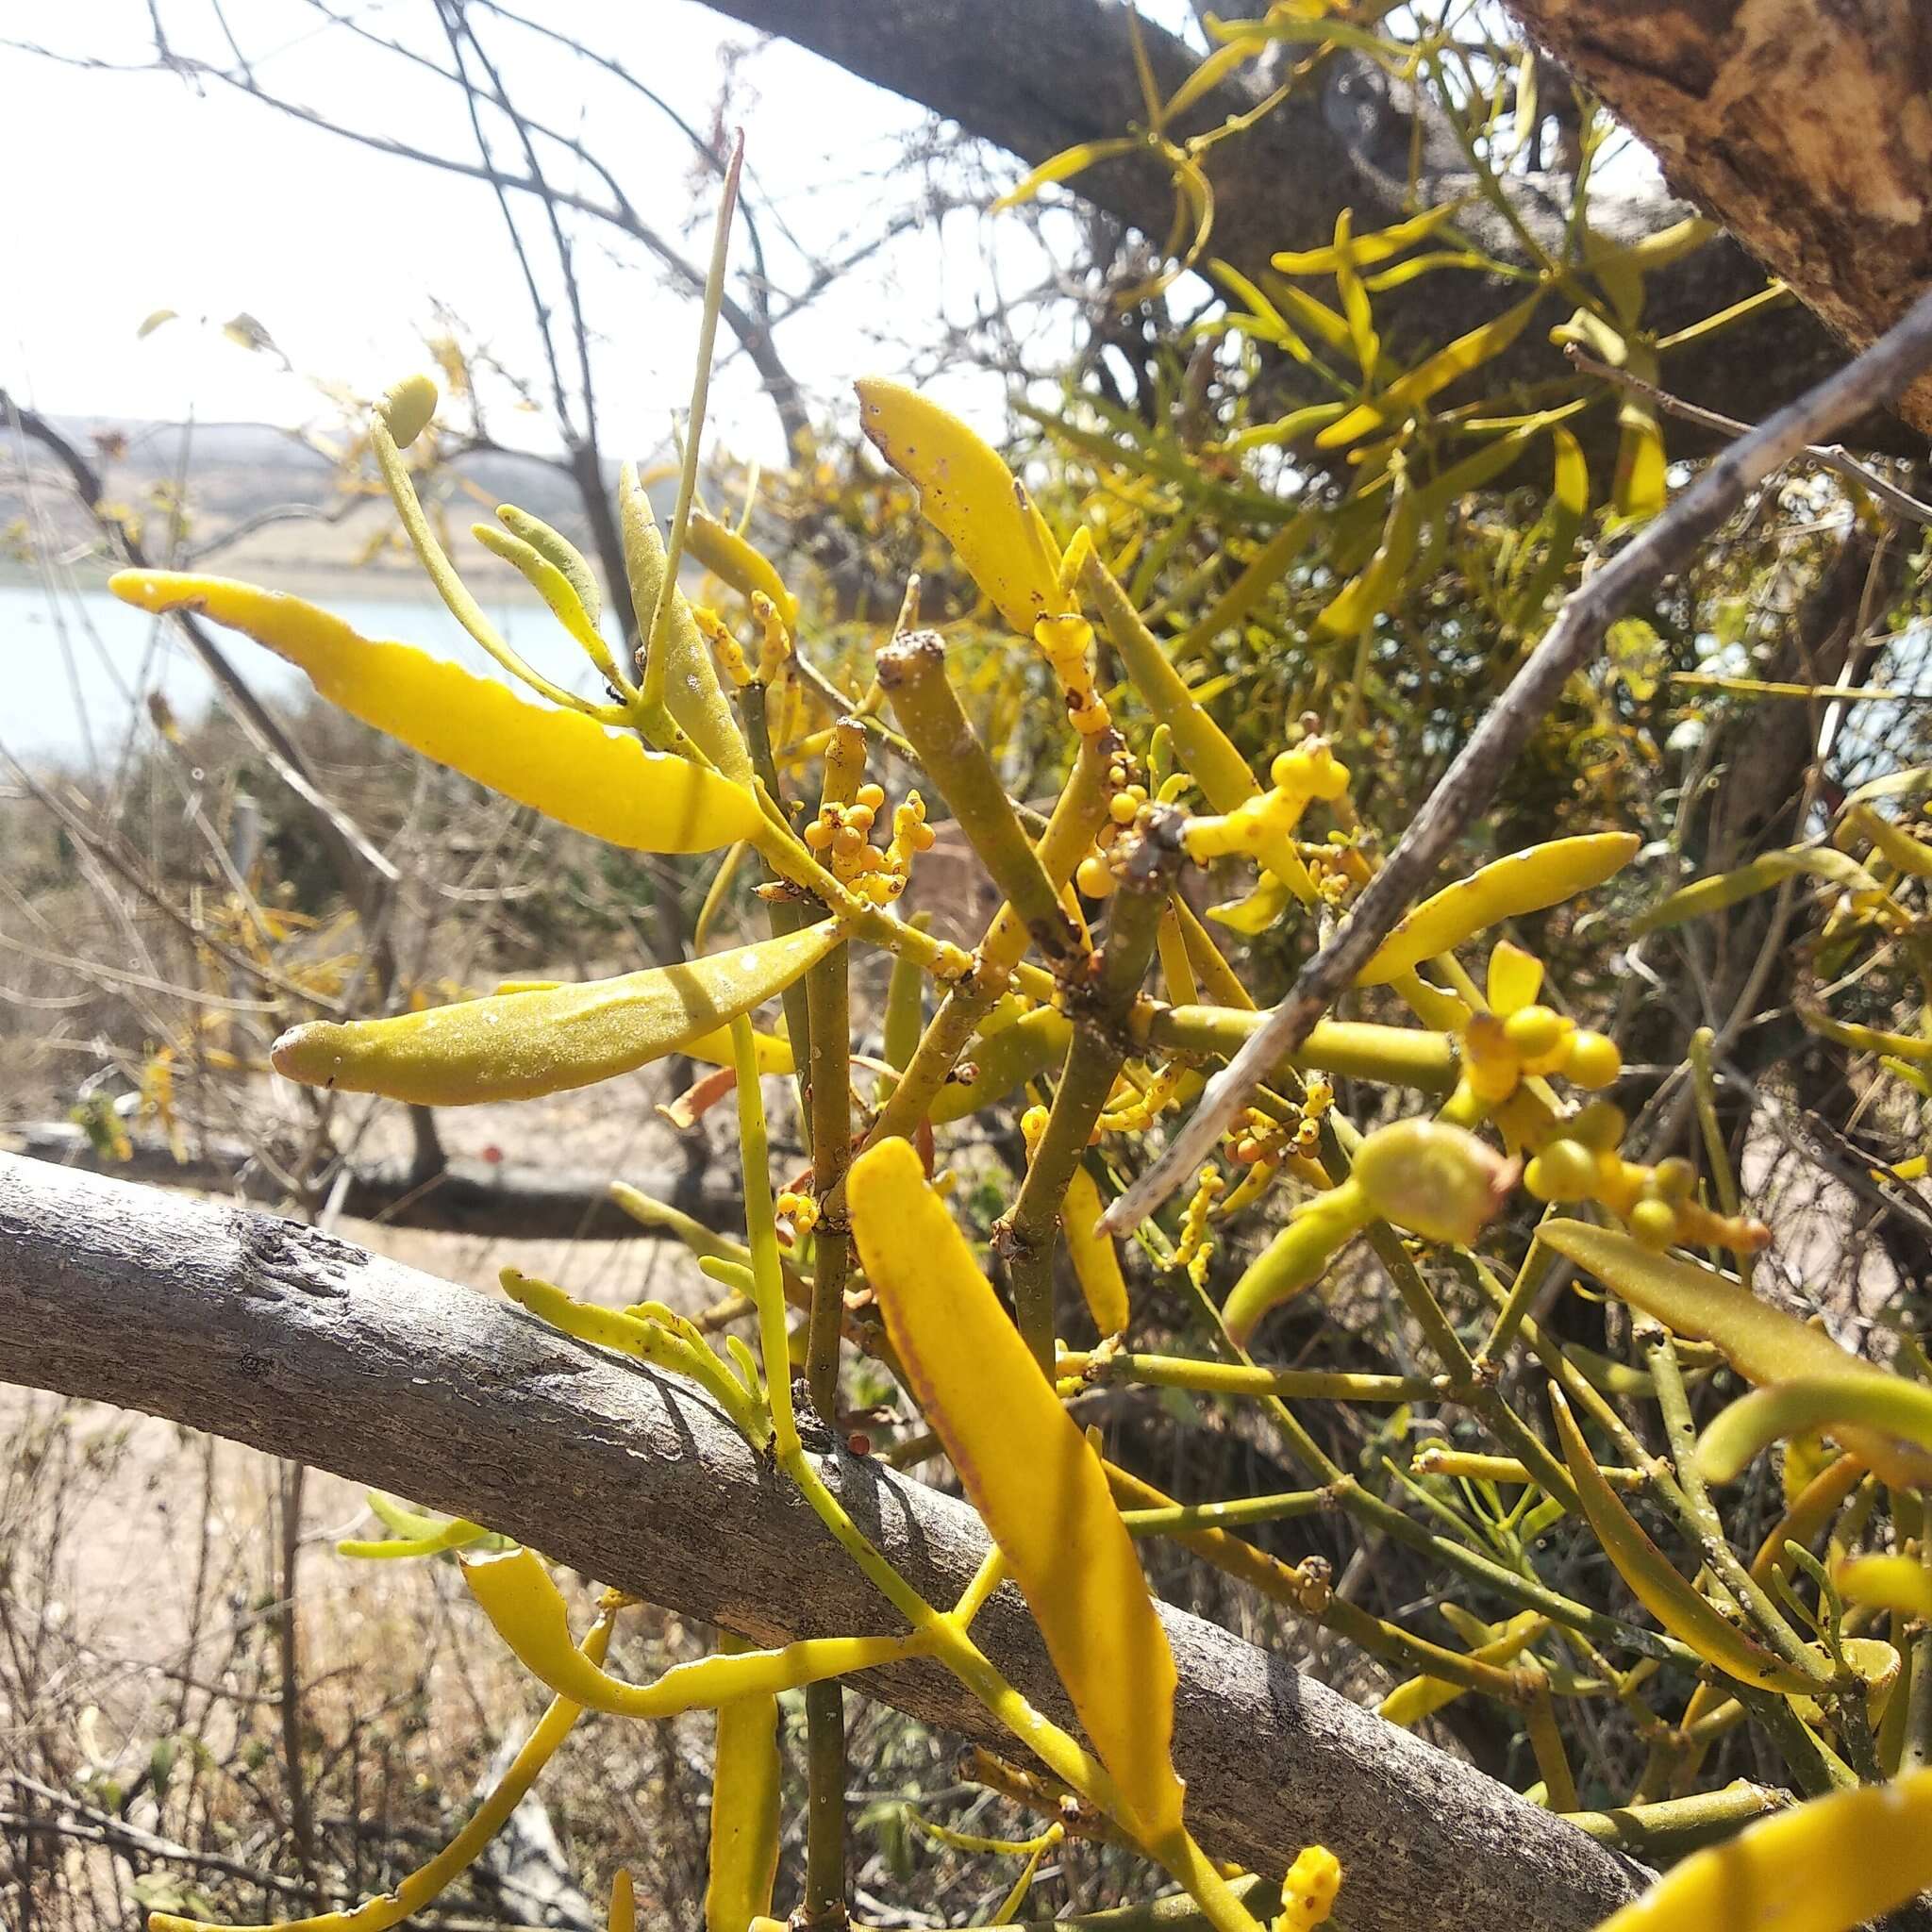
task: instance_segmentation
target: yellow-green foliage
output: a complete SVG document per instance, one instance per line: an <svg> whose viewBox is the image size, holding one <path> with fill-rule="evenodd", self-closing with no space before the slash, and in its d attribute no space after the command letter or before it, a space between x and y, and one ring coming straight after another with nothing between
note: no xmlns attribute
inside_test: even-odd
<svg viewBox="0 0 1932 1932"><path fill-rule="evenodd" d="M770 1908L779 1827L775 1695L908 1656L937 1660L1094 1815L1182 1884L1219 1932L1256 1924L1197 1841L1170 1753L1175 1671L1132 1540L1160 1534L1243 1579L1274 1574L1241 1531L1290 1499L1211 1499L1208 1519L1128 1490L1064 1407L1092 1384L1144 1385L1253 1412L1337 1511L1480 1593L1484 1614L1444 1602L1456 1641L1304 1591L1282 1598L1404 1677L1383 1708L1410 1724L1467 1695L1491 1699L1530 1753L1541 1803L1606 1813L1636 1840L1655 1800L1695 1795L1712 1740L1746 1724L1818 1806L1690 1862L1617 1927L1745 1926L1801 1873L1806 1926L1832 1932L1932 1876L1921 1860L1878 1882L1885 1845L1926 1841L1923 1692L1928 1397L1754 1295L1749 1270L1771 1232L1742 1212L1721 1133L1707 1138L1708 1172L1653 1151L1606 1097L1624 1073L1606 984L1562 971L1585 920L1627 939L1805 883L1822 896L1820 971L1926 970L1922 892L1932 846L1855 794L1836 833L1663 896L1631 878L1641 836L1621 815L1650 777L1631 708L1656 699L1659 638L1625 632L1606 678L1567 701L1514 805L1532 818L1408 914L1362 972L1351 1000L1234 1125L1185 1207L1121 1251L1094 1229L1105 1204L1251 1029L1281 952L1300 949L1373 879L1425 759L1391 757L1407 718L1467 714L1502 681L1587 541L1658 511L1667 483L1661 426L1648 405L1590 387L1524 409L1471 384L1526 327L1557 325L1615 365L1654 373L1659 347L1640 331L1643 272L1707 229L1612 250L1582 229L1500 319L1401 364L1375 327L1375 293L1413 275L1498 267L1439 208L1278 261L1268 289L1220 269L1231 307L1202 330L1329 372L1332 401L1257 421L1259 381L1240 385L1216 436L1124 423L1086 397L1046 421L1050 480L1035 500L986 441L922 394L861 382L861 425L944 542L926 591L959 587L945 647L848 622L843 719L814 666L814 594L694 499L702 370L677 518L661 533L627 475L623 517L640 658L621 663L599 635L595 576L556 531L508 507L488 544L533 581L609 687L594 703L541 679L497 641L426 525L400 458L437 404L420 377L392 391L370 436L438 591L540 705L271 592L212 579L129 572L113 588L148 610L192 608L290 657L327 698L412 747L569 826L654 854L750 851L763 863L767 936L679 967L296 1030L274 1052L282 1075L437 1105L522 1097L612 1077L674 1050L731 1059L704 1104L738 1088L745 1241L707 1235L631 1192L626 1205L690 1239L758 1335L728 1350L657 1304L617 1314L512 1273L508 1291L572 1335L695 1380L817 1511L879 1593L880 1629L717 1657L634 1686L601 1668L614 1601L579 1644L542 1562L525 1549L473 1554L464 1572L498 1632L557 1699L508 1776L455 1844L375 1907L304 1922L317 1932L392 1924L465 1865L583 1707L643 1719L721 1710L709 1924L739 1926ZM985 1569L957 1605L927 1603L864 1538L808 1448L792 1392L796 1364L828 1422L861 1372L947 1459L992 1539ZM1271 1364L1265 1324L1290 1298L1340 1284L1361 1236L1409 1337L1386 1374ZM1009 901L969 952L895 908L931 842L929 793ZM974 1613L1009 1573L1037 1618L1085 1737L1032 1708L973 1642ZM1017 198L1133 147L1174 174L1179 261L1204 255L1212 215L1197 142L1170 137L1188 88L1132 136L1071 151L1035 173ZM1815 1466L1757 1562L1735 1553L1712 1491L1779 1434L1806 1436ZM955 1124L1026 1104L1024 1170L985 1212ZM1617 1301L1621 1355L1567 1342L1538 1295L1559 1263ZM1225 29L1210 76L1284 39L1379 42L1295 5ZM892 961L886 1053L855 1084L847 975L874 954ZM1804 1021L1846 1052L1884 1056L1928 1097L1926 1036L1833 1016L1820 1001ZM812 1177L773 1197L764 1081L797 1078ZM1046 824L1014 811L993 756L1006 720L1064 781ZM1335 1860L1314 1847L1287 1874L1281 1927L1319 1924L1337 1891ZM1615 1721L1650 1741L1637 1789L1614 1790L1574 1744ZM1699 1447L1689 1391L1721 1357L1759 1389ZM475 1552L488 1526L392 1514L396 1540L354 1554ZM1347 481L1293 507L1272 488L1291 453L1346 453ZM1578 426L1598 407L1617 412L1617 456L1600 527ZM1471 1436L1399 1469L1386 1457L1423 1401ZM1374 1446L1357 1478L1307 1425L1318 1404ZM1708 1038L1669 1082L1714 1122ZM1061 1823L1034 1839L945 1843L1027 1857L1013 1912ZM723 610L686 599L674 573L685 554L713 573ZM874 535L914 505L891 478L868 484ZM1419 615L1453 569L1457 616L1424 635ZM1197 871L1246 891L1201 922ZM784 1037L753 1034L751 1009L786 995ZM1053 1296L1062 1244L1086 1310ZM734 891L731 857L715 874L705 927ZM1068 1350L1058 1318L1093 1326L1099 1346ZM1596 1585L1614 1570L1657 1627ZM991 726L975 737L944 680Z"/></svg>

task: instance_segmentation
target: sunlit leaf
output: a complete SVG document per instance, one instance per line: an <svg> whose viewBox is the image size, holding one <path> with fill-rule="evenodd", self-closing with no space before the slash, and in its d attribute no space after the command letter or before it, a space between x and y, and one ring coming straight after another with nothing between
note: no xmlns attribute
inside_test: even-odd
<svg viewBox="0 0 1932 1932"><path fill-rule="evenodd" d="M1076 607L1059 588L1060 552L1028 493L994 450L957 417L913 390L871 377L858 383L863 431L887 461L919 491L921 513L947 539L980 589L1015 630L1030 639L1039 618L1076 612Z"/></svg>
<svg viewBox="0 0 1932 1932"><path fill-rule="evenodd" d="M1061 1224L1075 1278L1096 1329L1102 1339L1121 1333L1126 1328L1130 1313L1125 1281L1112 1239L1095 1228L1104 1209L1097 1185L1084 1166L1076 1165L1062 1202Z"/></svg>
<svg viewBox="0 0 1932 1932"><path fill-rule="evenodd" d="M1631 833L1598 833L1546 841L1491 863L1423 902L1397 924L1355 981L1361 986L1384 985L1433 956L1448 951L1491 926L1563 902L1606 881L1635 856L1641 841Z"/></svg>
<svg viewBox="0 0 1932 1932"><path fill-rule="evenodd" d="M1180 1832L1183 1789L1169 1757L1175 1672L1168 1642L1098 1457L1042 1376L908 1141L888 1140L861 1154L849 1174L848 1197L857 1245L914 1392L1028 1602L1081 1723L1120 1794L1124 1823L1149 1847L1171 1843Z"/></svg>
<svg viewBox="0 0 1932 1932"><path fill-rule="evenodd" d="M1897 1379L1843 1349L1818 1328L1757 1298L1736 1279L1683 1257L1657 1253L1627 1234L1566 1218L1553 1218L1540 1224L1539 1241L1593 1275L1624 1301L1642 1309L1680 1336L1715 1342L1740 1374L1758 1386L1859 1375L1884 1385ZM1854 1427L1840 1433L1840 1441L1888 1479L1908 1483L1924 1480L1925 1462L1917 1453L1902 1454L1890 1439Z"/></svg>
<svg viewBox="0 0 1932 1932"><path fill-rule="evenodd" d="M1070 179L1099 162L1132 151L1142 144L1132 138L1120 137L1078 143L1060 151L1027 173L1020 181L991 204L989 212L1000 213L1032 200L1041 188Z"/></svg>
<svg viewBox="0 0 1932 1932"><path fill-rule="evenodd" d="M664 644L666 672L663 700L675 721L726 778L749 790L753 780L749 754L729 704L723 692L712 654L704 641L684 594L674 585ZM620 524L630 595L637 623L642 627L652 623L664 575L667 551L651 505L633 465L626 463L620 467L618 485Z"/></svg>
<svg viewBox="0 0 1932 1932"><path fill-rule="evenodd" d="M1890 1554L1873 1554L1852 1558L1835 1567L1832 1579L1845 1601L1932 1623L1932 1574L1918 1557Z"/></svg>
<svg viewBox="0 0 1932 1932"><path fill-rule="evenodd" d="M779 1648L717 1656L672 1667L647 1685L625 1682L597 1668L570 1641L567 1607L541 1558L525 1548L464 1563L464 1578L498 1633L525 1667L558 1694L588 1708L621 1716L658 1719L725 1705L745 1697L766 1697L826 1678L898 1661L922 1654L924 1639L844 1637L801 1641Z"/></svg>
<svg viewBox="0 0 1932 1932"><path fill-rule="evenodd" d="M1073 1034L1073 1022L1055 1008L1041 1007L1016 1021L974 1040L968 1047L960 1071L942 1087L928 1116L936 1125L953 1122L993 1103L1064 1058Z"/></svg>
<svg viewBox="0 0 1932 1932"><path fill-rule="evenodd" d="M1541 291L1483 325L1448 343L1376 396L1359 406L1318 434L1314 441L1319 448L1343 448L1383 424L1406 416L1447 386L1503 352L1520 334L1541 299Z"/></svg>
<svg viewBox="0 0 1932 1932"><path fill-rule="evenodd" d="M376 1092L422 1106L452 1106L535 1097L611 1078L681 1049L785 990L840 942L837 924L825 922L685 964L654 968L617 977L475 1000L376 1020L310 1023L285 1033L274 1045L273 1063L286 1077L342 1091Z"/></svg>
<svg viewBox="0 0 1932 1932"><path fill-rule="evenodd" d="M1890 1784L1842 1790L1754 1823L1735 1837L1685 1858L1643 1895L1605 1921L1597 1932L1846 1932L1907 1901L1932 1882L1932 1771L1916 1771Z"/></svg>
<svg viewBox="0 0 1932 1932"><path fill-rule="evenodd" d="M1346 584L1317 616L1316 629L1330 637L1350 637L1400 598L1405 575L1414 557L1421 526L1421 507L1416 492L1409 488L1405 475L1396 479L1379 544L1359 574Z"/></svg>
<svg viewBox="0 0 1932 1932"><path fill-rule="evenodd" d="M1632 1516L1601 1474L1561 1392L1553 1387L1549 1393L1560 1443L1585 1513L1605 1553L1636 1596L1665 1629L1708 1662L1753 1688L1802 1692L1811 1688L1808 1678L1734 1625L1683 1576Z"/></svg>
<svg viewBox="0 0 1932 1932"><path fill-rule="evenodd" d="M636 850L668 853L711 850L764 831L765 818L750 791L684 759L656 754L578 712L532 706L500 684L403 643L366 640L339 618L295 598L220 578L149 571L124 571L109 579L109 589L125 602L151 612L194 611L250 636L304 671L322 695L340 708L485 786L580 831Z"/></svg>
<svg viewBox="0 0 1932 1932"><path fill-rule="evenodd" d="M781 1757L778 1746L779 1708L774 1696L754 1696L722 1706L718 1712L713 1767L708 1880L704 1905L706 1932L742 1932L752 1919L770 1912L779 1853ZM749 1648L743 1640L723 1634L720 1650L728 1655Z"/></svg>
<svg viewBox="0 0 1932 1932"><path fill-rule="evenodd" d="M553 1701L508 1768L452 1840L425 1864L351 1911L328 1911L279 1924L274 1932L388 1932L418 1914L476 1860L531 1790L538 1777L582 1712L583 1706L559 1696ZM584 1666L594 1671L606 1657L612 1623L607 1614L593 1623L577 1654ZM157 1910L146 1920L148 1932L210 1932L203 1923Z"/></svg>
<svg viewBox="0 0 1932 1932"><path fill-rule="evenodd" d="M1832 847L1821 845L1764 854L1741 867L1694 882L1677 891L1632 923L1631 932L1640 935L1717 911L1773 888L1793 875L1811 874L1851 891L1879 891L1878 881L1858 862Z"/></svg>
<svg viewBox="0 0 1932 1932"><path fill-rule="evenodd" d="M1888 1459L1895 1466L1908 1444L1923 1453L1924 1476L1932 1474L1932 1389L1856 1361L1852 1371L1801 1377L1757 1390L1727 1407L1707 1427L1698 1444L1698 1465L1712 1482L1732 1481L1762 1448L1780 1438L1820 1430L1864 1446L1876 1438L1897 1447Z"/></svg>

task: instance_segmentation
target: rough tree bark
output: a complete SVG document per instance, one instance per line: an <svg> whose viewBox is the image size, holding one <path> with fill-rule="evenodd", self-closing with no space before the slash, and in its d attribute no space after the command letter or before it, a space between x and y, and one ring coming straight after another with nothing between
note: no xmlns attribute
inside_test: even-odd
<svg viewBox="0 0 1932 1932"><path fill-rule="evenodd" d="M379 1258L308 1227L0 1155L0 1377L144 1410L475 1518L649 1601L760 1640L890 1629L893 1618L805 1505L704 1400L687 1390L567 1340L508 1303ZM1643 1870L1497 1784L1200 1618L1163 1609L1180 1676L1174 1747L1195 1831L1212 1853L1277 1874L1307 1840L1329 1843L1349 1866L1342 1923L1362 1932L1582 1932L1631 1894ZM922 1591L947 1601L973 1576L986 1547L976 1517L962 1504L841 1453L824 1465L854 1517ZM941 1670L925 1664L867 1674L861 1688L924 1720L999 1748L1006 1735ZM1066 1706L1030 1618L1008 1585L975 1622L975 1635L1024 1692L1065 1719Z"/></svg>
<svg viewBox="0 0 1932 1932"><path fill-rule="evenodd" d="M1109 0L707 0L719 12L793 42L928 108L1032 163L1076 142L1118 135L1144 118L1123 7ZM1353 207L1357 232L1399 218L1406 206L1412 118L1368 62L1334 55L1319 79L1207 158L1217 199L1213 251L1253 275L1275 250L1315 247L1330 240L1337 212ZM1663 374L1676 393L1753 422L1816 382L1843 357L1828 329L1790 305L1670 356ZM1519 298L1521 289L1467 274L1437 274L1377 298L1377 321L1398 352L1446 340ZM1740 247L1721 239L1647 278L1644 326L1661 335L1763 288L1764 268ZM1174 205L1170 177L1151 162L1129 158L1091 170L1074 184L1095 205L1150 238L1165 235ZM1677 19L1677 10L1643 0L1508 0L1563 58L1586 23ZM1834 157L1862 155L1873 130L1912 116L1930 120L1923 64L1915 86L1906 74L1845 125ZM1596 218L1606 232L1625 240L1664 226L1688 211L1681 202L1645 191L1598 198ZM1558 241L1568 208L1568 177L1544 174L1511 182L1519 214L1541 240ZM1890 307L1862 318L1854 339L1871 341L1932 274L1931 229L1921 226L1913 267L1884 271ZM1421 137L1425 203L1464 196L1473 186L1459 154L1424 123ZM1535 381L1566 373L1543 328L1529 328L1486 379ZM1803 248L1819 247L1819 225L1835 198L1861 209L1864 180L1835 161L1831 184L1792 210ZM1613 91L1579 55L1579 69L1656 148L1673 154L1673 123L1645 98ZM1158 85L1169 93L1195 64L1182 42L1147 23L1141 32ZM1255 105L1254 82L1238 77L1210 94L1178 127L1191 133ZM1781 135L1780 120L1730 94L1713 138L1750 118L1769 153ZM1914 0L1858 0L1850 11L1874 17L1864 56L1874 70L1887 52L1876 15L1911 16ZM1924 446L1891 418L1877 416L1857 427L1853 441L1906 451ZM1466 217L1493 253L1521 253L1504 224L1477 203ZM1764 253L1757 222L1740 222L1739 236L1779 273L1795 273L1790 251ZM1701 175L1686 174L1679 186L1728 221L1729 208ZM1852 258L1878 231L1851 221L1830 250ZM1774 8L1835 23L1848 10L1791 0ZM1683 7L1685 21L1734 13L1738 0ZM1874 200L1874 220L1908 199L1890 187ZM1924 145L1900 168L1927 180ZM1922 14L1910 41L1922 48L1932 29ZM1883 98L1894 110L1874 122L1870 108ZM1793 285L1811 301L1813 283L1800 275ZM1767 197L1765 224L1775 226L1777 207ZM1794 146L1785 175L1803 167Z"/></svg>
<svg viewBox="0 0 1932 1932"><path fill-rule="evenodd" d="M1932 277L1932 10L1917 0L1505 0L1541 44L1600 96L1658 156L1674 189L1704 207L1849 344L1862 349L1892 324ZM1932 375L1907 391L1899 410L1918 430L1932 434Z"/></svg>

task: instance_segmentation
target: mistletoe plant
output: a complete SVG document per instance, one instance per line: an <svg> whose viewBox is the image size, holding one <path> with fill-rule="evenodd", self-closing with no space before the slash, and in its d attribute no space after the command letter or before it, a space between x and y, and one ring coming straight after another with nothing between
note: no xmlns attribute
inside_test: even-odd
<svg viewBox="0 0 1932 1932"><path fill-rule="evenodd" d="M1555 838L1485 865L1416 907L1358 975L1388 1019L1324 1019L1233 1125L1176 1222L1139 1228L1145 1254L1201 1291L1228 1217L1271 1194L1299 1201L1218 1308L1201 1292L1208 1354L1136 1353L1131 1272L1099 1224L1148 1141L1260 1024L1251 992L1182 890L1191 866L1252 862L1265 912L1316 926L1346 912L1379 863L1336 749L1309 718L1257 775L1184 679L1088 522L1064 542L995 452L928 398L883 380L859 384L863 427L1022 652L1037 652L1060 694L1071 774L1043 823L1016 809L960 703L942 638L908 611L875 649L875 680L820 727L794 702L803 607L750 541L694 509L704 394L730 206L726 194L675 517L661 533L633 470L618 485L638 658L609 648L593 571L554 528L508 506L476 536L532 583L605 684L586 699L538 675L491 626L423 514L406 456L438 404L425 377L392 390L369 428L374 454L425 570L465 629L530 696L269 591L205 576L124 572L113 591L148 612L198 611L292 661L329 702L431 758L577 831L645 854L756 854L768 937L684 963L582 984L511 983L491 995L384 1018L297 1025L272 1056L288 1079L443 1107L588 1088L677 1052L718 1062L709 1098L736 1090L744 1241L703 1235L627 1188L632 1211L689 1235L732 1302L706 1327L657 1302L615 1311L510 1270L504 1289L543 1322L701 1389L809 1504L878 1595L875 1628L756 1650L736 1642L639 1684L605 1671L618 1594L580 1637L541 1556L380 1499L391 1538L351 1551L394 1558L455 1550L488 1620L556 1700L502 1780L450 1845L386 1895L299 1922L301 1932L385 1932L443 1890L504 1822L582 1710L647 1721L717 1711L709 1932L770 1924L780 1824L775 1698L807 1687L813 1809L801 1924L842 1917L839 1677L917 1657L950 1670L1046 1777L987 1760L986 1776L1051 1813L1032 1839L946 1840L1024 1861L998 1922L1018 1913L1041 1857L1074 1829L1136 1847L1218 1932L1317 1925L1342 1882L1337 1859L1314 1846L1283 1874L1223 1870L1197 1844L1171 1750L1176 1670L1134 1545L1163 1536L1405 1674L1383 1710L1403 1724L1468 1693L1496 1700L1524 1726L1544 1805L1656 1857L1734 1827L1768 1804L1758 1787L1702 1791L1697 1768L1725 1731L1752 1723L1811 1804L1691 1857L1612 1923L1617 1928L1847 1927L1932 1879L1932 1574L1923 1497L1932 1474L1932 1395L1751 1293L1747 1270L1768 1231L1741 1213L1721 1138L1708 1138L1717 1206L1689 1161L1631 1158L1610 1088L1621 1054L1504 926L1603 887L1638 848L1623 830ZM865 1537L828 1479L820 1424L839 1424L844 1350L894 1376L988 1529L991 1553L958 1602L929 1603ZM1108 1460L1065 1403L1099 1383L1154 1385L1253 1404L1316 1488L1185 1507ZM1289 1567L1242 1538L1245 1527L1318 1509L1336 1511L1507 1606L1494 1624L1460 1612L1460 1649L1350 1605L1315 1560ZM1249 1352L1272 1315L1362 1235L1436 1359L1425 1373L1343 1374L1273 1365ZM1339 1467L1296 1406L1422 1402L1465 1411L1489 1449L1424 1448L1408 1476L1432 1528ZM1026 1167L990 1240L997 1290L961 1227L939 1138L951 1121L1024 1098ZM896 905L924 849L928 794L945 805L1005 902L971 950L935 938ZM1584 1812L1559 1710L1620 1708L1654 1741L1651 1768L1620 1812ZM1023 1592L1067 1692L1077 1733L1028 1704L974 1640L974 1614L1005 1578ZM1555 1265L1575 1269L1633 1312L1641 1367L1558 1342L1533 1313ZM1773 1438L1794 1436L1788 1513L1752 1560L1733 1550L1712 1492ZM1537 1574L1535 1541L1565 1517L1587 1528L1656 1627L1558 1591ZM856 1085L848 970L856 948L891 956L885 1052ZM762 1083L795 1077L810 1172L774 1194ZM1421 372L1325 432L1350 438L1424 408L1441 373ZM1884 924L1885 882L1823 847L1791 861L1853 885L1857 930ZM1723 1362L1756 1388L1698 1439L1686 1385ZM1551 1436L1504 1398L1498 1371L1525 1349L1546 1378ZM1932 857L1858 804L1849 824L1903 876L1932 873ZM1098 1341L1080 1349L1060 1341L1053 1288L1063 1245ZM688 554L745 600L744 625L690 602L678 583ZM1382 558L1407 541L1417 503L1394 459ZM1491 1224L1526 1199L1540 1219L1512 1270ZM1449 1277L1493 1309L1473 1341L1437 1295ZM1388 1098L1364 1132L1337 1097L1341 1079ZM1632 1400L1657 1406L1669 1454L1653 1454L1627 1417ZM1632 1491L1691 1561L1687 1565L1638 1521ZM817 766L808 817L785 779ZM1710 1067L1695 1056L1688 1073L1709 1115ZM777 1000L783 1031L754 1031L752 1014ZM609 1923L634 1921L621 1877Z"/></svg>

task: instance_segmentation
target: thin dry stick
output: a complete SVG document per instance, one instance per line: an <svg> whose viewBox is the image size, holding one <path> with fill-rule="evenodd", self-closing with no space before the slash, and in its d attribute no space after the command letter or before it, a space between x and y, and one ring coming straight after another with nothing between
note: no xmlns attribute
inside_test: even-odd
<svg viewBox="0 0 1932 1932"><path fill-rule="evenodd" d="M1643 396L1663 412L1721 434L1742 437L1750 433L1750 425L1680 398L1626 370L1600 361L1573 342L1565 347L1566 358L1581 372ZM1841 443L1811 445L1807 454L1869 491L1910 521L1932 525L1932 506L1924 503L1852 456Z"/></svg>
<svg viewBox="0 0 1932 1932"><path fill-rule="evenodd" d="M1482 809L1570 677L1592 659L1610 624L1637 596L1686 563L1759 482L1844 424L1888 400L1932 359L1932 292L1927 292L1867 352L1724 451L1642 534L1572 595L1510 687L1492 706L1338 932L1304 967L1290 992L1205 1091L1192 1116L1155 1162L1114 1202L1100 1224L1113 1234L1124 1234L1153 1213L1208 1156L1224 1129L1273 1069L1304 1042L1317 1019L1353 980L1422 891L1456 841Z"/></svg>

